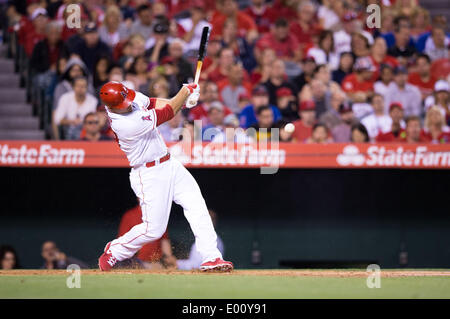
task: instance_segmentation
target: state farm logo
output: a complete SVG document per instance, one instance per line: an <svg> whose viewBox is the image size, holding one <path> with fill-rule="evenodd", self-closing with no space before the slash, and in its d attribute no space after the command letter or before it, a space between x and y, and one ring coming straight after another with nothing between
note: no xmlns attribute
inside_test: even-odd
<svg viewBox="0 0 450 319"><path fill-rule="evenodd" d="M361 154L359 150L356 146L352 145L349 145L345 147L344 146L343 153L338 155L336 160L339 165L346 166L350 165L359 166L363 165L365 158L365 156Z"/></svg>
<svg viewBox="0 0 450 319"><path fill-rule="evenodd" d="M7 144L0 145L0 164L7 165L44 165L42 166L51 165L80 165L84 163L85 153L85 149L75 148L69 148L53 147L49 144L42 144L37 147L31 147L25 144L23 144L17 147L11 147Z"/></svg>
<svg viewBox="0 0 450 319"><path fill-rule="evenodd" d="M357 166L378 167L443 167L447 168L450 167L450 152L446 151L429 151L427 146L416 146L415 148L407 149L401 146L397 147L389 148L385 146L377 145L368 146L366 153L361 153L360 149L354 145L348 145L343 148L342 153L336 157L336 162L341 166Z"/></svg>

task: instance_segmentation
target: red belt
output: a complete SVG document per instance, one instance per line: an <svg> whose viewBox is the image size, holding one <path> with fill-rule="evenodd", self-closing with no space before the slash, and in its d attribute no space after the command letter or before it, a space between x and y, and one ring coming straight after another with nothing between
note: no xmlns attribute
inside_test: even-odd
<svg viewBox="0 0 450 319"><path fill-rule="evenodd" d="M170 153L167 153L166 155L158 159L151 162L148 162L144 164L147 168L155 166L156 164L160 164L170 159Z"/></svg>

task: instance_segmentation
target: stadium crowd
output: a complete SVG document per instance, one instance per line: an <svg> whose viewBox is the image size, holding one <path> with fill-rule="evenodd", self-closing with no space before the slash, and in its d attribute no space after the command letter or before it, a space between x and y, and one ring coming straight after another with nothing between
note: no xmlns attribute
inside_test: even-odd
<svg viewBox="0 0 450 319"><path fill-rule="evenodd" d="M446 32L447 22L444 16L432 16L414 0L359 1L355 0L239 0L153 0L48 0L9 1L6 12L9 30L17 35L17 41L25 50L34 90L43 92L51 113L52 139L97 141L113 138L105 110L98 98L99 88L108 81L122 81L127 86L153 97L169 98L185 83L193 81L193 74L202 28L207 25L212 28L201 76L201 100L196 108L187 109L158 128L166 141L178 141L182 127L194 133L194 121L201 121L203 131L210 128L216 131L203 139L221 142L231 139L240 142L270 138L270 132L261 129L279 128L281 141L301 143L359 142L415 142L450 143L449 36ZM374 3L381 6L381 27L368 28L366 7ZM80 5L80 27L70 28L68 22L73 20L71 4ZM243 130L235 130L236 134L225 134L225 128L255 128L252 135ZM285 128L288 123L294 123L295 130Z"/></svg>

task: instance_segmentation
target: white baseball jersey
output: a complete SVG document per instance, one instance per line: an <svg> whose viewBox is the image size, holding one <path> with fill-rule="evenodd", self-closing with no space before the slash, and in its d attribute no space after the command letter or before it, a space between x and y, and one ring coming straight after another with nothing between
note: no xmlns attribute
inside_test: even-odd
<svg viewBox="0 0 450 319"><path fill-rule="evenodd" d="M156 126L157 122L157 116L154 108L148 109L150 105L150 98L137 91L135 97L132 103L132 113L120 114L110 112L107 108L107 113L111 121L111 127L117 137L120 148L124 151L132 167L156 160L166 155L168 151L167 147Z"/></svg>

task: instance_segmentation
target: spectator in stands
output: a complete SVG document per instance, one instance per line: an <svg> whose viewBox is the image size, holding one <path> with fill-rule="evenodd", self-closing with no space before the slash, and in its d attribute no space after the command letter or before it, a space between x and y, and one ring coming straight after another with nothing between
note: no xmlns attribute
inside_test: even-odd
<svg viewBox="0 0 450 319"><path fill-rule="evenodd" d="M144 39L148 39L152 36L153 32L153 18L152 9L150 5L145 3L138 6L136 10L137 15L137 19L136 19L131 27L130 32L132 34L140 34Z"/></svg>
<svg viewBox="0 0 450 319"><path fill-rule="evenodd" d="M257 26L250 16L247 15L244 11L240 11L236 0L220 0L216 2L216 6L218 10L214 13L211 19L212 29L211 36L223 34L223 28L226 20L229 19L236 21L237 26L239 35L245 35L248 42L252 44L258 36Z"/></svg>
<svg viewBox="0 0 450 319"><path fill-rule="evenodd" d="M363 124L359 123L354 125L353 124L351 131L351 142L356 143L366 143L370 141L370 139L367 130Z"/></svg>
<svg viewBox="0 0 450 319"><path fill-rule="evenodd" d="M339 90L332 90L328 88L324 82L317 78L314 78L311 83L305 86L300 94L300 101L309 100L314 100L315 106L316 118L320 118L320 116L326 112L331 109L331 100L332 92L335 92Z"/></svg>
<svg viewBox="0 0 450 319"><path fill-rule="evenodd" d="M430 30L430 16L428 11L423 8L419 7L416 7L413 12L411 16L411 36L415 42L416 41L417 41L419 37L420 36Z"/></svg>
<svg viewBox="0 0 450 319"><path fill-rule="evenodd" d="M425 49L424 51L430 58L433 61L444 58L450 58L449 51L450 38L446 36L444 27L439 25L435 25L432 29L430 39L432 40L426 42Z"/></svg>
<svg viewBox="0 0 450 319"><path fill-rule="evenodd" d="M259 108L263 106L269 105L272 110L275 123L281 118L281 114L279 110L276 106L269 104L269 97L267 89L264 85L259 85L254 87L252 91L251 98L251 104L245 107L240 113L239 118L240 126L244 128L248 128L253 125L257 123L257 119L256 115Z"/></svg>
<svg viewBox="0 0 450 319"><path fill-rule="evenodd" d="M294 142L303 143L311 136L312 132L313 125L315 124L316 120L315 104L313 100L306 100L301 102L300 101L299 109L299 113L300 119L293 123L295 128L293 135L292 133L292 138Z"/></svg>
<svg viewBox="0 0 450 319"><path fill-rule="evenodd" d="M345 101L339 105L339 113L341 121L340 123L334 126L331 130L331 135L334 142L339 143L347 143L351 141L351 135L352 135L351 131L353 125L357 124L357 121L352 110L352 106L350 102Z"/></svg>
<svg viewBox="0 0 450 319"><path fill-rule="evenodd" d="M386 93L385 108L387 110L390 104L394 102L400 102L404 109L405 116L415 115L420 116L422 110L421 105L421 94L419 90L416 86L407 83L408 76L408 72L406 68L402 66L398 66L395 71L394 82L390 84L390 85Z"/></svg>
<svg viewBox="0 0 450 319"><path fill-rule="evenodd" d="M147 40L146 45L147 49L145 55L150 58L150 62L155 64L159 62L166 56L168 56L170 29L170 21L164 17L160 17L155 23L153 30L153 36Z"/></svg>
<svg viewBox="0 0 450 319"><path fill-rule="evenodd" d="M325 124L329 130L332 130L334 127L342 122L340 110L341 106L347 99L346 95L343 91L339 90L332 93L330 103L331 107L326 112L322 113L319 119L319 122Z"/></svg>
<svg viewBox="0 0 450 319"><path fill-rule="evenodd" d="M40 41L45 39L46 35L46 26L48 22L48 16L47 12L44 8L38 7L31 13L30 19L32 23L28 29L24 30L23 39L24 48L26 53L28 57L31 57L34 48L36 44Z"/></svg>
<svg viewBox="0 0 450 319"><path fill-rule="evenodd" d="M95 71L93 75L93 85L95 90L96 96L99 94L100 89L104 84L108 82L108 80L109 76L108 71L110 67L110 61L108 57L103 57L99 58L95 65Z"/></svg>
<svg viewBox="0 0 450 319"><path fill-rule="evenodd" d="M250 137L257 141L270 141L272 134L272 128L275 128L274 123L275 125L273 112L270 106L266 105L257 108L256 113L257 123L250 126L250 130L247 131Z"/></svg>
<svg viewBox="0 0 450 319"><path fill-rule="evenodd" d="M210 104L208 111L208 120L210 124L204 127L202 133L203 141L211 141L217 135L222 133L224 129L224 119L225 117L224 112L224 108L223 104L219 101L215 101Z"/></svg>
<svg viewBox="0 0 450 319"><path fill-rule="evenodd" d="M388 65L393 68L397 67L399 63L398 63L397 59L387 54L387 46L385 41L383 37L379 37L374 40L374 43L371 48L371 53L370 57L375 69L372 80L376 81L380 75L382 65Z"/></svg>
<svg viewBox="0 0 450 319"><path fill-rule="evenodd" d="M371 104L373 109L373 113L363 118L361 122L366 128L368 132L369 136L371 140L375 140L378 135L389 132L392 124L392 120L390 116L385 114L385 105L383 96L379 94L375 94L372 98Z"/></svg>
<svg viewBox="0 0 450 319"><path fill-rule="evenodd" d="M163 76L158 76L158 77L152 80L149 84L149 96L166 99L170 98L169 97L169 84L165 77Z"/></svg>
<svg viewBox="0 0 450 319"><path fill-rule="evenodd" d="M96 111L97 103L97 98L87 92L88 83L86 77L78 77L74 79L72 84L73 90L62 95L55 111L53 115L53 121L56 126L61 126L63 130L65 139L72 140L79 138L82 126L83 120L86 114ZM59 135L56 131L55 136Z"/></svg>
<svg viewBox="0 0 450 319"><path fill-rule="evenodd" d="M296 37L293 33L289 31L289 25L287 20L283 18L279 18L275 23L272 28L270 32L263 34L257 42L255 50L257 51L263 51L265 49L270 48L274 49L277 57L284 60L298 60L301 55L300 49L300 45ZM260 54L259 52L255 54Z"/></svg>
<svg viewBox="0 0 450 319"><path fill-rule="evenodd" d="M41 269L66 269L68 265L74 264L78 265L81 269L85 269L89 268L85 263L73 257L68 256L59 249L53 241L45 241L42 245L41 255L44 260L44 264L41 267Z"/></svg>
<svg viewBox="0 0 450 319"><path fill-rule="evenodd" d="M219 93L218 89L217 84L211 81L207 81L204 85L201 86L201 90L200 101L196 107L189 110L188 119L193 121L197 120L201 120L203 126L211 124L208 118L208 113L211 103L219 101ZM224 105L224 115L226 116L232 113L230 109Z"/></svg>
<svg viewBox="0 0 450 319"><path fill-rule="evenodd" d="M227 78L230 67L235 63L233 50L230 48L222 48L219 53L218 65L217 65L215 69L210 72L208 76L208 80L217 83Z"/></svg>
<svg viewBox="0 0 450 319"><path fill-rule="evenodd" d="M147 74L149 62L145 56L137 56L134 60L129 69L125 77L126 80L132 82L135 88L139 91L145 91L146 87L148 87L149 83Z"/></svg>
<svg viewBox="0 0 450 319"><path fill-rule="evenodd" d="M271 70L269 79L263 84L265 85L269 95L269 104L276 105L277 99L276 93L278 89L283 87L287 87L293 90L292 85L288 81L286 76L284 60L278 59L273 62Z"/></svg>
<svg viewBox="0 0 450 319"><path fill-rule="evenodd" d="M376 142L394 142L399 140L404 137L404 132L405 124L403 118L404 118L403 113L403 108L401 104L395 102L390 105L389 110L389 115L392 120L391 128L388 132L384 133L380 133L376 138Z"/></svg>
<svg viewBox="0 0 450 319"><path fill-rule="evenodd" d="M416 50L413 43L411 42L410 33L410 24L406 25L400 25L394 33L395 39L395 44L388 49L388 55L395 57L402 65L406 66L409 61L413 58L416 53Z"/></svg>
<svg viewBox="0 0 450 319"><path fill-rule="evenodd" d="M347 11L342 18L342 29L338 31L334 32L334 39L335 49L337 54L341 54L343 52L351 52L351 34L358 30L357 19L357 14L352 11Z"/></svg>
<svg viewBox="0 0 450 319"><path fill-rule="evenodd" d="M239 114L242 111L239 107L239 102L238 98L240 94L249 94L251 90L251 84L244 80L244 70L241 63L236 63L229 68L227 79L223 80L218 83L221 99L235 114Z"/></svg>
<svg viewBox="0 0 450 319"><path fill-rule="evenodd" d="M284 120L279 120L274 126L274 127L279 129L279 141L282 142L292 142L293 138L292 139L292 134L293 132L286 130L286 125L291 122L289 122Z"/></svg>
<svg viewBox="0 0 450 319"><path fill-rule="evenodd" d="M224 118L224 127L222 131L218 134L213 137L212 142L215 143L249 143L253 141L252 138L247 135L243 129L239 127L239 121L235 114L230 114Z"/></svg>
<svg viewBox="0 0 450 319"><path fill-rule="evenodd" d="M46 37L35 45L29 63L30 68L33 74L37 76L35 84L39 89L44 89L50 85L50 82L57 70L57 64L59 57L68 57L68 50L61 38L61 27L55 22L51 22L46 25Z"/></svg>
<svg viewBox="0 0 450 319"><path fill-rule="evenodd" d="M407 32L409 35L411 26L409 18L403 15L397 15L393 20L393 30L389 32L381 34L384 39L385 39L388 49L389 49L393 48L396 44L397 39L396 34L398 34L403 27L404 29L404 36ZM408 38L407 43L409 45L413 45L412 39Z"/></svg>
<svg viewBox="0 0 450 319"><path fill-rule="evenodd" d="M450 121L450 86L448 82L444 80L440 80L435 82L433 94L427 97L424 102L425 107L426 111L430 106L436 106L440 109L442 113L446 118L448 124Z"/></svg>
<svg viewBox="0 0 450 319"><path fill-rule="evenodd" d="M314 43L313 37L317 37L321 30L320 26L316 20L315 16L316 14L316 8L314 4L310 1L302 1L298 6L297 12L298 18L294 21L292 21L289 28L289 32L294 35L297 39L301 46L301 49L304 53L308 47L312 47Z"/></svg>
<svg viewBox="0 0 450 319"><path fill-rule="evenodd" d="M101 129L100 123L99 116L97 113L91 112L85 115L83 122L83 127L84 135L81 139L81 140L94 142L99 141L112 140L109 136L102 134Z"/></svg>
<svg viewBox="0 0 450 319"><path fill-rule="evenodd" d="M252 85L257 85L265 82L269 79L271 67L272 67L272 63L276 60L275 50L271 48L267 48L256 54L257 60L257 66L251 71L250 78ZM259 50L255 49L255 53Z"/></svg>
<svg viewBox="0 0 450 319"><path fill-rule="evenodd" d="M175 39L169 44L168 53L168 57L167 57L174 67L173 73L171 75L174 80L174 86L171 91L171 96L177 92L184 82L185 83L191 82L194 80L194 76L192 68L192 64L187 61L183 56L183 49L184 43L180 39Z"/></svg>
<svg viewBox="0 0 450 319"><path fill-rule="evenodd" d="M422 143L427 142L426 138L422 133L421 123L421 119L417 116L410 116L406 118L406 127L404 131L400 136L399 142L412 143Z"/></svg>
<svg viewBox="0 0 450 319"><path fill-rule="evenodd" d="M353 56L351 52L342 52L340 56L339 62L339 66L336 70L332 71L332 80L341 85L344 78L352 72L354 60Z"/></svg>
<svg viewBox="0 0 450 319"><path fill-rule="evenodd" d="M417 72L413 72L409 73L408 78L408 83L417 86L421 92L423 101L427 97L433 93L434 85L437 80L431 73L431 60L427 54L421 54L417 56L416 62Z"/></svg>
<svg viewBox="0 0 450 319"><path fill-rule="evenodd" d="M165 141L168 142L178 141L180 137L181 132L183 123L183 117L181 112L178 112L172 119L158 126L158 130Z"/></svg>
<svg viewBox="0 0 450 319"><path fill-rule="evenodd" d="M199 269L203 261L202 257L199 253L195 243L191 247L188 258L186 259L177 259L177 268L181 270L186 270ZM217 215L215 211L211 209L208 209L214 228L216 228L217 224ZM223 256L225 252L224 245L222 239L221 239L218 234L217 239L217 247Z"/></svg>
<svg viewBox="0 0 450 319"><path fill-rule="evenodd" d="M375 69L369 57L365 57L363 58L358 58L355 63L354 68L354 72L346 76L342 82L342 88L353 102L364 102L368 100L373 94L373 73Z"/></svg>
<svg viewBox="0 0 450 319"><path fill-rule="evenodd" d="M426 32L419 36L416 42L416 48L418 52L424 52L426 45L433 41L431 38L431 30L427 32ZM441 14L438 14L433 16L432 21L432 26L439 26L444 28L444 30L447 26L447 19L445 15Z"/></svg>
<svg viewBox="0 0 450 319"><path fill-rule="evenodd" d="M354 32L351 36L351 50L354 55L356 59L361 57L365 57L369 56L371 52L370 51L371 45L370 40L366 35L366 34L361 31L356 31L358 32Z"/></svg>
<svg viewBox="0 0 450 319"><path fill-rule="evenodd" d="M53 98L53 110L55 110L57 106L62 95L65 93L72 91L72 83L75 78L82 76L87 78L89 72L86 67L83 61L77 57L73 57L68 60L66 64L59 83L55 87ZM95 90L90 84L87 91L94 95Z"/></svg>
<svg viewBox="0 0 450 319"><path fill-rule="evenodd" d="M195 52L197 52L200 45L202 30L206 26L211 28L211 24L207 22L206 17L206 13L205 2L202 0L195 0L191 2L191 6L189 10L190 16L179 20L178 22L185 32L182 38L185 43L185 51L188 56L195 56Z"/></svg>
<svg viewBox="0 0 450 319"><path fill-rule="evenodd" d="M317 64L327 64L331 70L336 70L339 66L339 56L335 53L333 32L330 30L324 30L320 33L317 47L310 48L307 52L307 56L312 56Z"/></svg>
<svg viewBox="0 0 450 319"><path fill-rule="evenodd" d="M310 137L306 139L306 143L309 144L324 144L328 143L333 142L332 138L329 135L329 131L325 124L319 123L315 123L312 129L312 133Z"/></svg>
<svg viewBox="0 0 450 319"><path fill-rule="evenodd" d="M20 265L17 253L13 247L8 245L4 245L0 246L0 269L4 270L19 269L21 268Z"/></svg>
<svg viewBox="0 0 450 319"><path fill-rule="evenodd" d="M393 67L389 64L382 64L380 70L380 75L379 80L374 83L374 92L383 96L383 97L386 101L386 95L389 87L393 80L394 76L394 72Z"/></svg>
<svg viewBox="0 0 450 319"><path fill-rule="evenodd" d="M277 97L277 107L280 111L282 119L286 121L290 122L294 121L298 119L297 105L296 98L292 90L286 87L281 87L283 88L278 89L276 93Z"/></svg>
<svg viewBox="0 0 450 319"><path fill-rule="evenodd" d="M324 29L331 30L336 30L341 23L340 18L344 13L344 1L322 0L319 8L317 13L318 19L319 17L320 24Z"/></svg>
<svg viewBox="0 0 450 319"><path fill-rule="evenodd" d="M437 144L450 143L450 130L446 123L444 115L442 113L440 108L436 106L432 106L427 110L425 119L424 124L424 134L423 132L425 138L432 143Z"/></svg>
<svg viewBox="0 0 450 319"><path fill-rule="evenodd" d="M295 89L295 93L298 94L302 90L305 85L310 83L314 75L316 67L317 66L314 57L310 56L307 56L307 57L303 59L301 64L302 72L292 80L293 85Z"/></svg>
<svg viewBox="0 0 450 319"><path fill-rule="evenodd" d="M237 28L236 21L232 19L227 19L224 24L222 36L221 41L223 47L228 47L233 49L234 55L242 62L243 66L247 72L251 72L251 70L257 65L255 58L253 54L253 46L249 44L244 36L240 36L237 32Z"/></svg>
<svg viewBox="0 0 450 319"><path fill-rule="evenodd" d="M111 58L111 51L107 44L100 39L96 24L92 22L87 24L84 30L83 41L77 44L75 48L73 53L77 54L81 58L85 64L90 73L93 74L94 70L95 63L99 58L103 56L107 56Z"/></svg>
<svg viewBox="0 0 450 319"><path fill-rule="evenodd" d="M174 268L176 265L176 258L173 256L171 242L168 235L168 231L166 230L162 237L143 246L137 253L135 258L119 265L119 267L133 266L137 265L147 269L151 269ZM122 217L119 226L118 236L120 237L127 232L133 227L142 222L142 211L140 205L137 205L126 211Z"/></svg>
<svg viewBox="0 0 450 319"><path fill-rule="evenodd" d="M118 63L123 69L127 71L130 69L131 65L137 57L145 55L145 39L141 35L137 33L130 36L130 37L123 45L121 55L118 59Z"/></svg>
<svg viewBox="0 0 450 319"><path fill-rule="evenodd" d="M118 43L123 41L129 37L129 30L125 23L122 22L122 14L119 8L115 5L111 5L107 7L102 25L99 29L99 36L102 41L108 45L111 49L115 47Z"/></svg>
<svg viewBox="0 0 450 319"><path fill-rule="evenodd" d="M277 15L275 11L271 6L267 4L265 0L251 0L250 4L244 11L247 15L251 17L254 22L256 23L259 34L262 34L270 32L271 26L275 20Z"/></svg>

